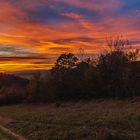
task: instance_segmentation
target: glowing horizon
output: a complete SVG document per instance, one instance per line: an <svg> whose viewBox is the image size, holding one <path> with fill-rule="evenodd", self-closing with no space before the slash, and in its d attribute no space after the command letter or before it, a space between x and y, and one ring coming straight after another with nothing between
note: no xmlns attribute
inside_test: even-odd
<svg viewBox="0 0 140 140"><path fill-rule="evenodd" d="M132 42L134 48L140 49L140 0L134 0L136 1L128 0L85 0L39 0L1 0L0 3L0 72L16 71L29 70L33 70L50 69L53 65L55 59L59 54L67 52L78 53L79 48L83 48L87 54L91 54L95 55L99 53L105 46L104 39L108 36L122 35L127 38Z"/></svg>

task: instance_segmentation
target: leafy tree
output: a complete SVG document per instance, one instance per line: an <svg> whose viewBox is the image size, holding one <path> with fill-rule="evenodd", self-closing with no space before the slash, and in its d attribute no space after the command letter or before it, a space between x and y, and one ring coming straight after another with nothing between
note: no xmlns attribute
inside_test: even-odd
<svg viewBox="0 0 140 140"><path fill-rule="evenodd" d="M34 101L38 101L41 100L41 93L42 95L41 88L41 77L40 73L38 73L34 75L29 82L29 84L27 88L28 95L28 99L26 99L30 102Z"/></svg>
<svg viewBox="0 0 140 140"><path fill-rule="evenodd" d="M52 70L53 80L52 80L54 84L55 89L57 98L63 100L75 100L86 97L89 94L86 94L86 87L85 72L89 67L88 60L80 62L76 56L73 56L75 55L70 53L68 54L63 54L59 56L55 64L55 65Z"/></svg>
<svg viewBox="0 0 140 140"><path fill-rule="evenodd" d="M55 65L52 69L52 73L55 74L58 72L63 72L67 70L70 70L76 67L78 60L78 59L74 54L70 53L66 54L61 54L56 61Z"/></svg>

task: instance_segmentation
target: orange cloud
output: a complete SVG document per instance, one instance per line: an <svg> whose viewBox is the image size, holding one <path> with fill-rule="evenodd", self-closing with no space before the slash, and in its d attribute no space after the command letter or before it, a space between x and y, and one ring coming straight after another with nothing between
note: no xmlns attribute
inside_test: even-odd
<svg viewBox="0 0 140 140"><path fill-rule="evenodd" d="M13 2L2 0L0 3L0 61L1 59L0 67L0 71L12 71L32 69L49 69L53 64L56 58L40 61L40 55L46 58L51 57L55 57L62 53L68 52L78 53L79 48L83 48L87 54L98 54L105 46L105 39L108 35L113 36L111 35L121 34L125 36L129 39L135 42L134 48L140 48L139 36L140 32L140 27L138 23L138 19L135 17L134 19L134 13L131 14L131 17L124 14L116 14L119 8L123 7L125 3L119 0L115 1L109 0L108 3L103 0L92 0L94 1L88 0L87 1L81 0L73 0L69 1L61 0L21 0ZM23 59L15 58L13 61L13 57L20 57L22 56L27 58L37 56L39 59ZM6 56L12 57L5 61L2 59L5 55Z"/></svg>

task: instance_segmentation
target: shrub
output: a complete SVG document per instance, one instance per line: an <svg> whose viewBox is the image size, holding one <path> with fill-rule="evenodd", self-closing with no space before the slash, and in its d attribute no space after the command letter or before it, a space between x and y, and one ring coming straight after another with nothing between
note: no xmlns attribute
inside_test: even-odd
<svg viewBox="0 0 140 140"><path fill-rule="evenodd" d="M24 95L22 91L16 87L9 87L11 88L6 87L2 87L0 90L0 104L14 104L21 103L23 101L24 97Z"/></svg>

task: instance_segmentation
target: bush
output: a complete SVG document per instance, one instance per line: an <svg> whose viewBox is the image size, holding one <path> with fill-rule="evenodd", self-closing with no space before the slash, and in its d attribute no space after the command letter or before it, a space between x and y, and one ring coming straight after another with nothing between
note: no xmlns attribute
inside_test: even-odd
<svg viewBox="0 0 140 140"><path fill-rule="evenodd" d="M24 95L21 91L21 90L15 87L9 87L11 88L6 87L2 87L0 90L0 104L14 104L21 103L23 101L24 97Z"/></svg>

